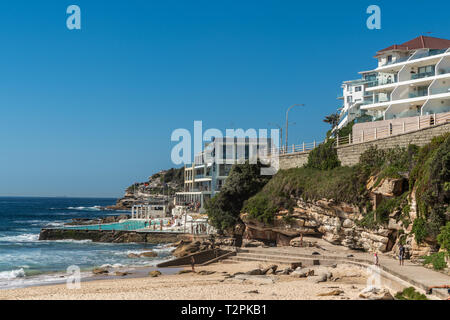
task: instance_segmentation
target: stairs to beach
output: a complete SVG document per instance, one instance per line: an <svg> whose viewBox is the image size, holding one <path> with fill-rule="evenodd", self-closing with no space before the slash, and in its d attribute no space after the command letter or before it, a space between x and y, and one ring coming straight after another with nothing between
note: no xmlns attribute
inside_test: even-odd
<svg viewBox="0 0 450 320"><path fill-rule="evenodd" d="M330 266L328 265L347 263L360 266L365 268L373 265L371 254L364 252L346 251L329 245L326 249L320 249L313 247L298 248L290 247L271 247L265 248L261 247L249 248L249 247L237 249L236 255L227 257L219 263L259 262L262 264L281 264L288 265L301 262L302 266L309 267L315 265ZM450 284L450 276L444 274L407 261L404 266L399 266L398 261L388 256L380 255L380 269L389 275L390 281L399 282L403 282L403 285L416 287L426 291L428 287L437 285ZM447 290L440 290L434 289L433 295L445 300L448 296Z"/></svg>
<svg viewBox="0 0 450 320"><path fill-rule="evenodd" d="M266 263L283 264L302 263L302 266L323 265L331 265L338 262L343 262L342 257L325 255L316 251L306 252L295 252L295 250L288 250L280 248L240 248L235 256L231 256L221 262L224 263L233 263L243 261L248 261Z"/></svg>

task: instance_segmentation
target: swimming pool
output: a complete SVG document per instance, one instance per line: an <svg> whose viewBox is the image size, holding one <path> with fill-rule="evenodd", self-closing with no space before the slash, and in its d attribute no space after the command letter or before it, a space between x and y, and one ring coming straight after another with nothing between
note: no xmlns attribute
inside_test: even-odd
<svg viewBox="0 0 450 320"><path fill-rule="evenodd" d="M106 224L81 225L71 226L64 226L63 229L82 230L126 230L130 231L147 228L149 225L154 226L158 226L158 231L160 223L160 219L152 221L142 220L127 220L119 222ZM167 224L168 219L163 219L163 225Z"/></svg>

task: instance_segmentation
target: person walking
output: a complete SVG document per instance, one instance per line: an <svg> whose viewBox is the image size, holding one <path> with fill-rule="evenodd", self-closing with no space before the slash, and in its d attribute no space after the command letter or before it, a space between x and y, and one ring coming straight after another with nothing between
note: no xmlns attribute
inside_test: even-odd
<svg viewBox="0 0 450 320"><path fill-rule="evenodd" d="M192 272L195 272L195 260L194 256L191 256L191 262Z"/></svg>
<svg viewBox="0 0 450 320"><path fill-rule="evenodd" d="M400 244L399 249L399 265L401 266L405 265L404 264L405 249L404 246L401 244Z"/></svg>
<svg viewBox="0 0 450 320"><path fill-rule="evenodd" d="M375 251L374 256L374 263L377 267L379 265L379 261L377 253Z"/></svg>

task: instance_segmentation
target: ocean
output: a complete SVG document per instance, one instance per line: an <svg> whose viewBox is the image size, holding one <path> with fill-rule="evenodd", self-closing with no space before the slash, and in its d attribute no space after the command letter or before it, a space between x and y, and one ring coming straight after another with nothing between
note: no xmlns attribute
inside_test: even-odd
<svg viewBox="0 0 450 320"><path fill-rule="evenodd" d="M67 268L74 265L79 267L83 276L88 276L94 267L133 268L143 266L153 266L162 261L170 258L170 248L164 245L95 243L87 240L83 241L68 240L48 241L38 241L40 229L44 227L58 227L74 218L94 218L109 215L116 215L123 214L123 211L108 211L100 210L100 207L114 204L116 199L92 198L49 198L27 197L0 197L0 289L23 287L27 286L60 282L67 274ZM158 257L152 258L128 258L128 253L137 253L151 250L158 253Z"/></svg>

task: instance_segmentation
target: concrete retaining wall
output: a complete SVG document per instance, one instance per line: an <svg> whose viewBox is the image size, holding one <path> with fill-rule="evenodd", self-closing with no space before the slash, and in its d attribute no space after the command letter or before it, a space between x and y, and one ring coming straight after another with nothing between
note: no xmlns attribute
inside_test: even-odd
<svg viewBox="0 0 450 320"><path fill-rule="evenodd" d="M348 145L343 145L336 148L339 160L343 166L351 166L358 163L360 155L372 146L376 146L380 149L386 149L398 146L402 147L406 147L411 144L422 146L427 144L431 141L433 137L439 136L447 132L450 132L450 122L434 126L415 131L365 142ZM307 163L309 151L280 155L279 158L279 168L283 170L302 166Z"/></svg>
<svg viewBox="0 0 450 320"><path fill-rule="evenodd" d="M411 144L422 146L430 142L432 138L443 134L450 131L450 123L447 123L439 125L416 131L375 140L357 144L345 145L338 147L337 150L338 157L343 166L351 166L357 164L361 154L372 146L376 146L380 149L386 149L398 146L402 147L406 147Z"/></svg>
<svg viewBox="0 0 450 320"><path fill-rule="evenodd" d="M283 170L291 168L300 167L307 163L309 151L304 151L306 152L300 152L289 154L280 155L279 158L279 168Z"/></svg>

